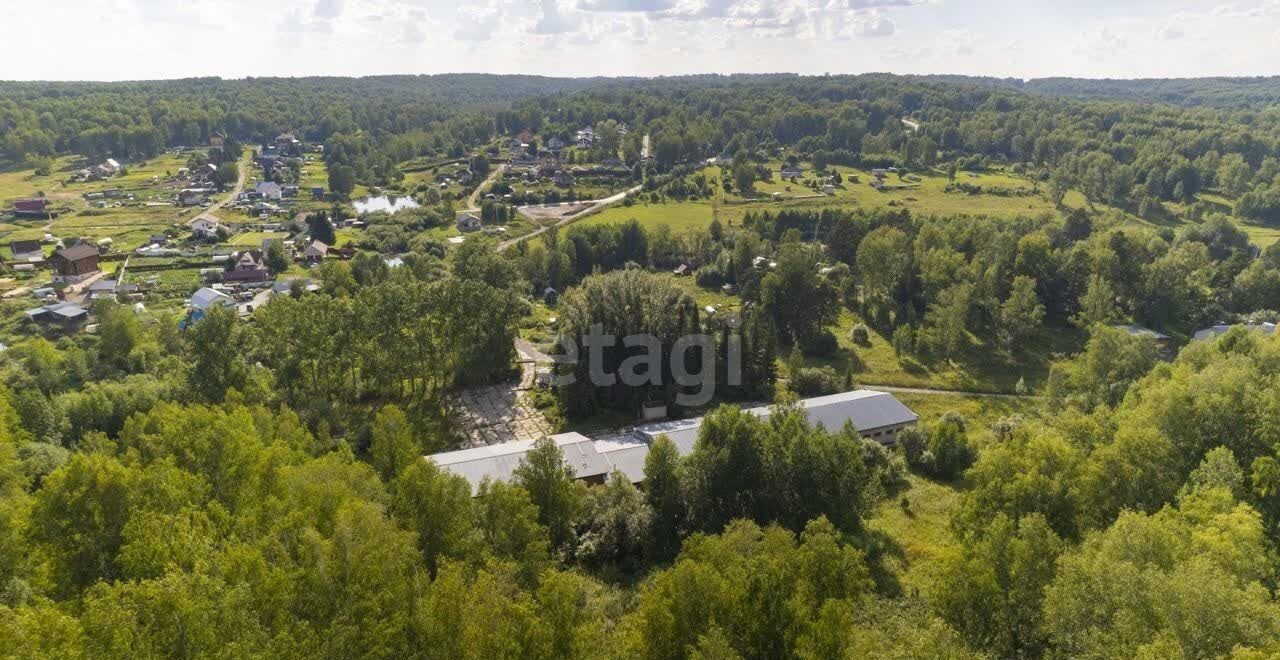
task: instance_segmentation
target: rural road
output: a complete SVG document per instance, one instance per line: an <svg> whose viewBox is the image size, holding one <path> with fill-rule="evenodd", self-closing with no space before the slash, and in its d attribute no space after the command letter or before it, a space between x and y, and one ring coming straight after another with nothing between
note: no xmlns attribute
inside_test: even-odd
<svg viewBox="0 0 1280 660"><path fill-rule="evenodd" d="M551 227L561 227L596 213L640 191L643 186L639 185L602 199L586 201L592 206L579 213L561 219L553 225L544 226L528 234L508 240L499 244L497 250L503 251L523 241L541 234ZM642 158L648 158L650 149L650 135L646 133L643 137L642 144ZM482 188L477 187L477 192Z"/></svg>
<svg viewBox="0 0 1280 660"><path fill-rule="evenodd" d="M214 203L209 208L205 209L204 213L213 213L221 209L238 198L243 189L247 178L248 158L240 160L237 164L238 170L238 177L235 184L227 196L220 201Z"/></svg>
<svg viewBox="0 0 1280 660"><path fill-rule="evenodd" d="M463 212L475 212L479 210L479 200L480 196L485 189L492 184L505 172L507 165L501 164L495 168L485 180L479 184L467 199L467 207Z"/></svg>
<svg viewBox="0 0 1280 660"><path fill-rule="evenodd" d="M862 384L861 387L869 390L894 393L932 395L951 395L1006 399L1034 399L1039 397L1032 395L1021 395L1015 394L936 389L926 388L918 388Z"/></svg>

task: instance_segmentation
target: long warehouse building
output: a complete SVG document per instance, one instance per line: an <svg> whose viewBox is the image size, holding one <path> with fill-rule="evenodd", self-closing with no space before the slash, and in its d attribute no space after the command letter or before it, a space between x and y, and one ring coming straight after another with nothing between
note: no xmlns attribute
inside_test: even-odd
<svg viewBox="0 0 1280 660"><path fill-rule="evenodd" d="M595 441L575 431L551 436L563 453L566 462L574 470L576 478L589 481L602 481L616 470L636 484L644 481L643 467L651 443L664 434L673 442L682 456L690 454L695 446L702 422L700 418L668 421L639 426L626 433ZM889 393L860 390L800 401L811 425L820 425L830 431L839 431L848 422L865 437L889 445L894 444L900 431L917 423L918 416ZM534 444L534 440L520 440L432 455L428 458L444 469L467 479L474 495L484 479L508 481ZM747 412L766 420L772 415L771 407L750 408Z"/></svg>

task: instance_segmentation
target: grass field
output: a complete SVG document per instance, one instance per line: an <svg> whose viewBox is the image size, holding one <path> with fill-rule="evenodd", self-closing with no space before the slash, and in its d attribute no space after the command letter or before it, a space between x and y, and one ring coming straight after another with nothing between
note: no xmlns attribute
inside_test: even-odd
<svg viewBox="0 0 1280 660"><path fill-rule="evenodd" d="M668 226L674 234L704 229L710 225L715 213L712 203L699 201L662 204L637 204L630 206L618 205L584 219L577 224L587 225L615 223L635 219L648 229L653 229L660 225Z"/></svg>
<svg viewBox="0 0 1280 660"><path fill-rule="evenodd" d="M228 245L241 246L247 246L255 248L259 248L265 240L285 239L290 235L286 232L245 232L235 236L228 241Z"/></svg>
<svg viewBox="0 0 1280 660"><path fill-rule="evenodd" d="M937 482L913 475L910 479L910 488L898 497L880 503L866 521L868 531L882 552L881 557L884 567L896 575L903 592L909 594L917 590L926 600L935 582L941 559L956 546L949 527L951 513L960 500L963 485ZM992 439L990 428L995 421L1012 414L1035 417L1043 408L1043 401L1036 399L1000 399L959 395L895 394L897 398L920 415L922 427L927 428L947 412L954 411L964 415L970 440L979 450ZM909 505L905 508L901 505L904 497Z"/></svg>
<svg viewBox="0 0 1280 660"><path fill-rule="evenodd" d="M953 485L935 482L912 474L909 489L897 497L881 502L866 521L868 536L874 540L881 565L886 572L895 576L903 594L913 594L917 592L927 600L930 588L935 584L941 561L956 544L949 527L951 513L960 500L960 490ZM902 505L904 499L909 503L905 509Z"/></svg>
<svg viewBox="0 0 1280 660"><path fill-rule="evenodd" d="M1239 227L1249 236L1251 242L1262 249L1266 248L1280 240L1280 228L1274 227L1267 227L1250 224L1239 223Z"/></svg>
<svg viewBox="0 0 1280 660"><path fill-rule="evenodd" d="M1034 193L1032 181L1003 172L959 173L955 183L981 186L985 191L979 194L945 191L950 182L946 175L938 171L919 173L920 182L901 180L893 173L885 181L887 189L878 191L869 184L874 179L869 170L842 166L827 168L840 172L844 182L836 186L834 194L815 198L820 192L804 184L820 179L809 166L798 184L782 180L777 175L781 163L772 163L773 180L756 182L754 195L758 201L746 206L807 203L868 208L891 207L906 208L919 215L948 215L961 214L1014 217L1054 211L1052 203L1042 195ZM1026 195L997 195L986 191L995 188L1024 191ZM772 193L779 193L785 201L777 202L771 200ZM728 200L742 200L738 195L729 195ZM810 198L786 201L793 197Z"/></svg>
<svg viewBox="0 0 1280 660"><path fill-rule="evenodd" d="M929 388L960 391L1004 393L1013 392L1019 379L1024 378L1027 386L1033 390L1041 385L1047 376L1050 363L1058 355L1079 352L1086 337L1073 328L1044 328L1015 355L983 345L971 336L971 345L961 355L949 360L905 356L900 359L894 352L888 338L870 330L868 346L854 346L850 336L852 328L860 319L853 313L844 311L836 327L830 328L840 343L840 352L832 358L804 357L805 366L832 366L839 374L849 370L861 384Z"/></svg>

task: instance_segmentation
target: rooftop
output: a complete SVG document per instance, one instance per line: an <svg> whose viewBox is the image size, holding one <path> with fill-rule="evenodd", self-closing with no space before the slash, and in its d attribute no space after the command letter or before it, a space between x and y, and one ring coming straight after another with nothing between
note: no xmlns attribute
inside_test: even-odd
<svg viewBox="0 0 1280 660"><path fill-rule="evenodd" d="M664 435L673 442L682 456L693 452L703 419L693 418L652 423L594 440L576 432L551 436L564 454L565 459L579 479L602 478L617 470L636 484L644 480L643 468L651 443L658 437ZM918 416L889 393L861 390L803 400L799 404L806 411L810 424L835 432L849 422L861 433L916 423ZM508 481L534 444L533 440L520 440L432 455L427 457L445 470L466 478L475 494L484 479ZM773 413L769 406L761 406L745 411L767 421Z"/></svg>

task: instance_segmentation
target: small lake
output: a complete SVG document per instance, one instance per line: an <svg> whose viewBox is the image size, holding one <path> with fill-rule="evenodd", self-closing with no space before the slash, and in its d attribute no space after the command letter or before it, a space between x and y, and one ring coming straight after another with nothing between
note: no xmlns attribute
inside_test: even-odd
<svg viewBox="0 0 1280 660"><path fill-rule="evenodd" d="M395 213L405 209L416 208L420 206L412 197L404 196L394 196L382 195L354 201L353 205L359 215L370 212L380 212Z"/></svg>

